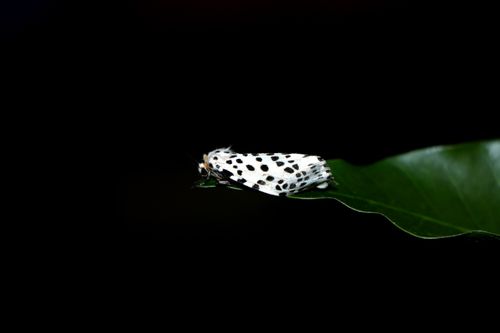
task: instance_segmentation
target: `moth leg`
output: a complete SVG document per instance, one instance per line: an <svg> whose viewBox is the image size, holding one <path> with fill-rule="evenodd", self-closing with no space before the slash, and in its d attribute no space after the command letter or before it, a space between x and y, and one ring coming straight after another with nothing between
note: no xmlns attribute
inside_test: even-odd
<svg viewBox="0 0 500 333"><path fill-rule="evenodd" d="M230 185L230 182L226 180L222 179L218 179L218 183L222 185Z"/></svg>
<svg viewBox="0 0 500 333"><path fill-rule="evenodd" d="M324 182L319 184L318 183L317 188L322 189L324 189L328 187L328 182Z"/></svg>

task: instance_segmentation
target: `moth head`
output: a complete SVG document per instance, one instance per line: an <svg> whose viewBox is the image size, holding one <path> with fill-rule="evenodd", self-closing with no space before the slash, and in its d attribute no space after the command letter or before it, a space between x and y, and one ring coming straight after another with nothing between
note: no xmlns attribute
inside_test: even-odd
<svg viewBox="0 0 500 333"><path fill-rule="evenodd" d="M208 177L209 173L209 172L204 163L199 163L198 168L198 170L201 176L206 177Z"/></svg>
<svg viewBox="0 0 500 333"><path fill-rule="evenodd" d="M210 167L208 161L208 157L205 153L205 155L203 155L203 162L198 164L198 170L202 177L208 177L210 174Z"/></svg>

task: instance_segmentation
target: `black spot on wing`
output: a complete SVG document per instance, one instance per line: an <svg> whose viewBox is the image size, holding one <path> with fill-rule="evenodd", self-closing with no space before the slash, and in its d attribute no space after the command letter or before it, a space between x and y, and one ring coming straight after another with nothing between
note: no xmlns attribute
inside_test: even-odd
<svg viewBox="0 0 500 333"><path fill-rule="evenodd" d="M262 158L260 157L256 157L256 161L261 162L262 162Z"/></svg>
<svg viewBox="0 0 500 333"><path fill-rule="evenodd" d="M272 176L267 176L266 180L269 181L273 181L274 179L274 177Z"/></svg>
<svg viewBox="0 0 500 333"><path fill-rule="evenodd" d="M237 174L241 176L242 175L242 171L240 169L239 171L238 169Z"/></svg>
<svg viewBox="0 0 500 333"><path fill-rule="evenodd" d="M295 171L289 167L287 167L283 170L286 171L288 173L292 173Z"/></svg>
<svg viewBox="0 0 500 333"><path fill-rule="evenodd" d="M240 164L244 162L242 160L238 158L238 159L235 160L236 162Z"/></svg>
<svg viewBox="0 0 500 333"><path fill-rule="evenodd" d="M228 170L223 170L222 169L221 174L224 176L229 178L230 177L234 175L234 173Z"/></svg>
<svg viewBox="0 0 500 333"><path fill-rule="evenodd" d="M280 158L277 156L272 156L271 159L272 161L276 161Z"/></svg>
<svg viewBox="0 0 500 333"><path fill-rule="evenodd" d="M262 171L268 171L269 169L269 167L267 165L263 164L264 165L260 165L262 166L260 167Z"/></svg>
<svg viewBox="0 0 500 333"><path fill-rule="evenodd" d="M258 190L260 188L259 185L255 184L251 187L254 189Z"/></svg>
<svg viewBox="0 0 500 333"><path fill-rule="evenodd" d="M246 165L246 166L249 171L253 171L256 169L251 165Z"/></svg>
<svg viewBox="0 0 500 333"><path fill-rule="evenodd" d="M280 161L279 161L275 163L278 165L276 166L280 167L284 165L284 162Z"/></svg>
<svg viewBox="0 0 500 333"><path fill-rule="evenodd" d="M260 180L256 182L260 185L265 185L266 184L265 181L261 180Z"/></svg>
<svg viewBox="0 0 500 333"><path fill-rule="evenodd" d="M299 169L299 168L298 164L295 164L291 166L293 167L293 168L297 170Z"/></svg>

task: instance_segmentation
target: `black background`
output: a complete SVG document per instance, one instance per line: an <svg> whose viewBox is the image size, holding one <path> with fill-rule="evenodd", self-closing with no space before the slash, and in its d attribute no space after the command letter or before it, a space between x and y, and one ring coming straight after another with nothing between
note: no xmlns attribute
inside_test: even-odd
<svg viewBox="0 0 500 333"><path fill-rule="evenodd" d="M230 144L237 152L302 152L363 164L418 148L499 137L491 113L498 108L492 97L495 53L492 41L493 22L487 8L473 8L468 5L418 5L410 1L271 2L139 1L67 3L53 1L27 2L27 6L11 5L3 14L3 41L13 56L7 64L16 75L9 86L31 92L15 103L20 110L38 104L51 111L39 117L59 124L64 134L78 139L60 151L79 155L78 165L92 185L83 204L93 206L102 197L103 210L88 216L76 210L67 219L78 221L78 227L99 240L86 250L103 253L104 258L122 257L155 262L183 261L199 257L205 262L221 257L233 264L237 262L306 264L309 269L328 270L333 262L366 265L384 262L399 265L406 261L426 266L426 261L449 262L459 253L468 255L464 261L474 263L498 243L489 238L467 236L440 240L421 240L406 234L378 215L356 213L333 201L303 201L280 199L249 191L233 191L226 189L192 189L192 185L198 178L196 166L203 153Z"/></svg>

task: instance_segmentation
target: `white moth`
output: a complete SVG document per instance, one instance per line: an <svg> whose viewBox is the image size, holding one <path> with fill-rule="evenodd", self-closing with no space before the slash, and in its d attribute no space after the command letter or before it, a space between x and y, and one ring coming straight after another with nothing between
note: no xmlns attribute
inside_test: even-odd
<svg viewBox="0 0 500 333"><path fill-rule="evenodd" d="M315 187L322 189L326 188L333 179L331 171L325 160L318 156L299 154L269 153L237 153L229 148L219 148L203 156L203 163L199 163L199 171L202 176L207 177L213 176L222 184L228 184L234 182L271 195L282 196L293 194Z"/></svg>

